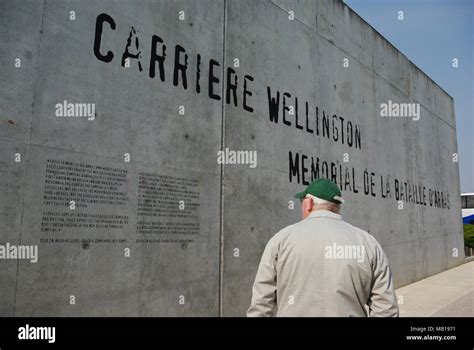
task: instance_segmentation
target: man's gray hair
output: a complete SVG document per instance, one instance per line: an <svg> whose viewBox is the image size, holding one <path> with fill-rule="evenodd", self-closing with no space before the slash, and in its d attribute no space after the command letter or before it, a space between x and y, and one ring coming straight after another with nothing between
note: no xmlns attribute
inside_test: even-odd
<svg viewBox="0 0 474 350"><path fill-rule="evenodd" d="M327 202L329 203L316 204L316 210L327 210L335 213L338 214L340 213L341 205L333 202Z"/></svg>
<svg viewBox="0 0 474 350"><path fill-rule="evenodd" d="M316 210L326 210L339 214L341 208L341 204L339 204L322 199L310 194L307 194L306 197L308 197L312 199Z"/></svg>

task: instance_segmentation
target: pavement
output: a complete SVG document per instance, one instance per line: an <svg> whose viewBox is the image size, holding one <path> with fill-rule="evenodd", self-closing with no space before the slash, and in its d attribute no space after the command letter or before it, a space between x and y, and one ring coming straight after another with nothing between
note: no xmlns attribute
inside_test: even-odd
<svg viewBox="0 0 474 350"><path fill-rule="evenodd" d="M400 288L395 291L398 298L401 317L428 317L432 316L441 317L474 317L474 260L464 264L406 286Z"/></svg>

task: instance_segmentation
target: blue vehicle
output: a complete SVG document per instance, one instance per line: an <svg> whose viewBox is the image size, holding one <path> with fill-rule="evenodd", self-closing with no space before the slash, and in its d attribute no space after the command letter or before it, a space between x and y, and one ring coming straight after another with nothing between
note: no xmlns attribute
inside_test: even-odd
<svg viewBox="0 0 474 350"><path fill-rule="evenodd" d="M474 193L463 193L465 194L461 194L462 214L463 220L463 224L474 224Z"/></svg>

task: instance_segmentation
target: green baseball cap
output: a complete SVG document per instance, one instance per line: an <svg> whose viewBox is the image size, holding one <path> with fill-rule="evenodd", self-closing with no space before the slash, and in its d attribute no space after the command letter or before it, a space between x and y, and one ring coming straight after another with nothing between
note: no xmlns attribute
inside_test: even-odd
<svg viewBox="0 0 474 350"><path fill-rule="evenodd" d="M309 185L303 192L300 192L295 195L296 198L303 199L309 194L322 199L338 204L342 204L344 201L340 190L338 186L332 181L328 179L321 178L316 180Z"/></svg>

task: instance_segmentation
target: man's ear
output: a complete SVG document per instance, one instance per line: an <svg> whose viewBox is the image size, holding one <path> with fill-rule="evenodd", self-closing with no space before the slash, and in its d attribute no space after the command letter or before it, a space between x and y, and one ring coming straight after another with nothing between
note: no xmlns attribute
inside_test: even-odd
<svg viewBox="0 0 474 350"><path fill-rule="evenodd" d="M313 210L313 206L314 204L312 199L310 198L305 198L303 201L303 209L304 213L307 213L312 211Z"/></svg>
<svg viewBox="0 0 474 350"><path fill-rule="evenodd" d="M312 198L309 198L308 201L308 211L310 212L312 211L314 206L314 202Z"/></svg>

